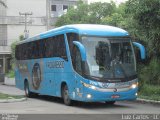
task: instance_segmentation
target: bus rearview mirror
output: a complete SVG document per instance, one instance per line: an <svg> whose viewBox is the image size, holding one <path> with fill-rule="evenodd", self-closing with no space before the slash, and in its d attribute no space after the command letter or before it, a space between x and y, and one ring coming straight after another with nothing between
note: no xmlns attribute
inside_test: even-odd
<svg viewBox="0 0 160 120"><path fill-rule="evenodd" d="M85 48L83 44L77 41L73 41L73 44L77 46L80 52L82 59L82 61L86 61L86 52Z"/></svg>
<svg viewBox="0 0 160 120"><path fill-rule="evenodd" d="M141 59L144 60L146 57L145 47L141 44L137 42L133 42L133 45L137 47L138 49L139 47Z"/></svg>

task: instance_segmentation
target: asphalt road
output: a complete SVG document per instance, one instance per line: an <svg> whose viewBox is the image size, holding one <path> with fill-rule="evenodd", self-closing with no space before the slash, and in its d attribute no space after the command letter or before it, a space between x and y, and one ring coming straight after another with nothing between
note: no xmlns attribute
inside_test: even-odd
<svg viewBox="0 0 160 120"><path fill-rule="evenodd" d="M0 113L9 113L28 114L120 114L129 113L148 114L146 113L152 114L159 113L160 115L160 105L145 104L141 103L131 102L126 101L120 102L115 103L115 105L107 105L104 103L76 103L72 106L68 106L64 105L62 100L60 99L56 99L52 97L40 96L37 98L31 98L27 99L27 101L11 103L0 103Z"/></svg>
<svg viewBox="0 0 160 120"><path fill-rule="evenodd" d="M103 103L75 103L74 106L68 106L64 105L62 100L53 98L53 97L40 96L37 98L30 98L26 101L13 103L0 103L0 120L7 120L2 118L1 115L6 116L8 116L4 114L13 114L14 116L18 114L18 119L13 119L15 120L160 120L160 105L145 104L133 102L123 101L125 102L118 102L114 105L107 105ZM137 116L135 114L146 116L145 119L138 119L140 118L136 119L133 117ZM157 119L153 119L153 115L152 114L156 115L157 113L158 117ZM124 114L130 114L126 116L128 117L127 118L123 117ZM150 114L149 116L144 114ZM10 120L11 119L7 119L8 120Z"/></svg>
<svg viewBox="0 0 160 120"><path fill-rule="evenodd" d="M115 120L122 119L122 114L158 114L159 118L155 120L160 120L160 105L147 104L143 103L132 102L126 101L120 102L116 102L115 105L108 105L104 103L81 103L77 102L72 106L68 106L64 105L62 100L52 97L43 96L39 96L36 98L29 98L25 101L21 102L9 103L0 103L0 116L3 114L7 113L11 114L33 114L31 115L32 119L39 120L43 119L44 120L44 118L47 117L45 120L50 120L50 119L55 117L55 118L60 120L64 118L67 120L77 120L89 118L93 120L103 120L103 118L106 120ZM13 90L18 90L13 88L15 87L7 87L3 86L3 90L5 91L10 90L15 91ZM21 116L21 115L18 117L22 119L19 120L28 120L28 115L24 116L25 115ZM106 117L107 114L120 114L118 115L114 115L108 116ZM22 90L21 92L20 90L18 94L22 94ZM66 115L67 114L70 114L67 118ZM51 115L56 113L56 116ZM3 85L0 85L1 89ZM51 114L49 115L44 115L46 114ZM62 115L62 114L66 114L64 115ZM76 115L76 116L73 115L77 114ZM150 120L152 119L147 119Z"/></svg>

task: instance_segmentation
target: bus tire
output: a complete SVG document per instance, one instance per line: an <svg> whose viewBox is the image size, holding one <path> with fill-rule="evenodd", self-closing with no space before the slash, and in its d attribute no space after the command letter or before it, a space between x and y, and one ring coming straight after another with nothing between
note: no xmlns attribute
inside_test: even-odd
<svg viewBox="0 0 160 120"><path fill-rule="evenodd" d="M33 97L33 93L29 90L29 85L28 81L25 81L24 88L25 92L25 96L29 98Z"/></svg>
<svg viewBox="0 0 160 120"><path fill-rule="evenodd" d="M63 100L65 105L70 106L72 105L72 101L69 96L69 92L68 87L66 84L62 87L62 94Z"/></svg>
<svg viewBox="0 0 160 120"><path fill-rule="evenodd" d="M110 105L114 105L116 101L105 101L106 104Z"/></svg>

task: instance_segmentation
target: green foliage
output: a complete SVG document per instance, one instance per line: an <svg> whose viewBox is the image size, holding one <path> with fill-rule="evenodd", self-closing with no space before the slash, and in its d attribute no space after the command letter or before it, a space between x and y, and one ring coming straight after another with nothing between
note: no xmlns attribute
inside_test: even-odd
<svg viewBox="0 0 160 120"><path fill-rule="evenodd" d="M145 66L141 66L141 70L139 72L139 77L142 83L145 84L145 83L148 84L156 85L160 85L160 60L153 58L155 59L152 59L150 63L148 64L150 65Z"/></svg>
<svg viewBox="0 0 160 120"><path fill-rule="evenodd" d="M138 97L142 99L152 100L156 101L160 101L160 96L152 94L153 95L147 96L142 95L144 94L139 94L139 96Z"/></svg>
<svg viewBox="0 0 160 120"><path fill-rule="evenodd" d="M11 58L12 56L11 63L12 69L14 69L15 63L15 49L17 42L18 41L16 41L12 43L11 46Z"/></svg>
<svg viewBox="0 0 160 120"><path fill-rule="evenodd" d="M115 26L119 26L117 27L122 26L123 22L122 24L123 20L123 18L121 14L117 13L114 13L110 16L108 16L102 19L102 24L105 24Z"/></svg>
<svg viewBox="0 0 160 120"><path fill-rule="evenodd" d="M20 35L19 38L20 41L24 40L24 35Z"/></svg>
<svg viewBox="0 0 160 120"><path fill-rule="evenodd" d="M55 25L56 26L60 26L70 24L102 24L101 20L107 16L113 15L111 14L114 12L115 12L116 7L115 3L111 2L112 3L103 3L99 2L90 4L90 5L82 3L84 2L79 2L79 5L78 3L77 8L72 7L71 6L68 10L67 14L62 15L60 18L59 17Z"/></svg>
<svg viewBox="0 0 160 120"><path fill-rule="evenodd" d="M87 23L88 17L87 12L88 14L89 9L87 4L84 4L81 2L80 1L77 7L78 8L71 7L69 8L67 14L65 14L58 18L57 22L56 22L55 26L60 26L70 24L86 23Z"/></svg>
<svg viewBox="0 0 160 120"><path fill-rule="evenodd" d="M134 31L132 29L132 33L134 32L134 36L139 38L139 39L143 40L147 43L149 51L149 55L152 57L153 55L157 56L160 55L160 24L159 26L160 20L160 11L159 7L160 5L160 1L158 0L129 0L128 2L127 0L125 12L128 16L130 19L131 17L130 22L131 23L128 28L129 29L130 29L129 27L133 28L134 26Z"/></svg>
<svg viewBox="0 0 160 120"><path fill-rule="evenodd" d="M12 43L11 46L11 58L12 58L10 63L11 65L11 69L7 74L7 76L12 78L15 77L14 70L16 58L15 60L15 48L18 41L16 41ZM24 39L24 36L22 35L20 35L19 38L20 41Z"/></svg>
<svg viewBox="0 0 160 120"><path fill-rule="evenodd" d="M10 78L14 78L15 76L15 74L14 70L10 70L7 74L6 76Z"/></svg>
<svg viewBox="0 0 160 120"><path fill-rule="evenodd" d="M15 96L17 95L11 95L0 93L0 99L18 99L23 98L25 97L21 95Z"/></svg>
<svg viewBox="0 0 160 120"><path fill-rule="evenodd" d="M114 2L108 3L107 3L95 2L97 3L93 3L89 5L89 10L88 14L89 18L89 23L98 24L102 24L102 22L101 22L103 18L108 17L106 16L111 16L115 11L116 7Z"/></svg>
<svg viewBox="0 0 160 120"><path fill-rule="evenodd" d="M148 99L159 100L160 102L160 87L157 85L150 85L144 84L142 88L139 93L139 97L141 98Z"/></svg>

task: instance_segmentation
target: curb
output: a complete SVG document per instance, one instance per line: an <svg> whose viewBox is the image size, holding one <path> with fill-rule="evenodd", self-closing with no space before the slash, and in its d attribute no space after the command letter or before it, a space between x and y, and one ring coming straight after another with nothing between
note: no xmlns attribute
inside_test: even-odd
<svg viewBox="0 0 160 120"><path fill-rule="evenodd" d="M2 83L1 85L9 86L14 87L15 85Z"/></svg>
<svg viewBox="0 0 160 120"><path fill-rule="evenodd" d="M18 99L6 99L0 100L0 103L7 103L20 102L27 100L27 98L22 98Z"/></svg>
<svg viewBox="0 0 160 120"><path fill-rule="evenodd" d="M145 103L155 104L159 104L160 106L160 101L151 100L138 98L137 97L136 102Z"/></svg>

